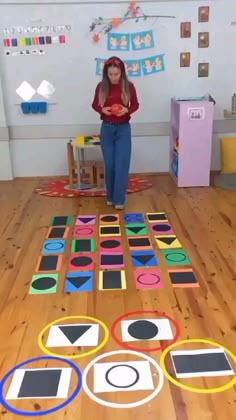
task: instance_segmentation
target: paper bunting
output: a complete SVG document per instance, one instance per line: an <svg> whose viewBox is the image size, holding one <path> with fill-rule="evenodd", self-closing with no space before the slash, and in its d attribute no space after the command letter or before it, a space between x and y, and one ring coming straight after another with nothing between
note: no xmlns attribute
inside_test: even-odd
<svg viewBox="0 0 236 420"><path fill-rule="evenodd" d="M165 71L164 53L158 55L152 56L141 59L134 59L124 60L124 65L125 63L126 70L128 77L135 77L144 75L144 76L160 72ZM106 60L105 58L96 58L96 75L101 77L103 70L104 64Z"/></svg>

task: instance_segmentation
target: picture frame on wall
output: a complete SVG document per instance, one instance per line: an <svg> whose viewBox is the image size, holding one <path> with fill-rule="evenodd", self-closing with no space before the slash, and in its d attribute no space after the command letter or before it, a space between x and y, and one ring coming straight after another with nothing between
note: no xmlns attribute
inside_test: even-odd
<svg viewBox="0 0 236 420"><path fill-rule="evenodd" d="M198 66L198 77L209 77L209 63L199 63Z"/></svg>
<svg viewBox="0 0 236 420"><path fill-rule="evenodd" d="M210 8L207 6L201 6L203 7L199 7L198 14L198 21L202 23L203 22L209 22L209 16Z"/></svg>
<svg viewBox="0 0 236 420"><path fill-rule="evenodd" d="M201 48L208 48L209 46L209 32L199 32L198 37L198 47Z"/></svg>
<svg viewBox="0 0 236 420"><path fill-rule="evenodd" d="M182 22L180 26L180 32L181 38L190 38L191 36L191 22Z"/></svg>
<svg viewBox="0 0 236 420"><path fill-rule="evenodd" d="M190 52L183 52L181 53L180 54L180 67L190 67L190 64L191 56Z"/></svg>

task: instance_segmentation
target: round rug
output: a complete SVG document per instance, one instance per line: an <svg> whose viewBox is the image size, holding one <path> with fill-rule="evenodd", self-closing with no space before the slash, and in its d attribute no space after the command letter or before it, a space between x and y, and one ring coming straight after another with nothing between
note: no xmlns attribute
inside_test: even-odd
<svg viewBox="0 0 236 420"><path fill-rule="evenodd" d="M104 189L93 188L87 189L86 188L78 190L79 189L72 189L68 183L68 180L57 180L53 181L45 182L38 186L35 190L35 192L41 195L49 197L64 197L68 198L79 197L85 197L106 196L106 190ZM127 191L128 194L131 193L143 191L152 187L152 182L146 179L135 177L130 177L129 180Z"/></svg>

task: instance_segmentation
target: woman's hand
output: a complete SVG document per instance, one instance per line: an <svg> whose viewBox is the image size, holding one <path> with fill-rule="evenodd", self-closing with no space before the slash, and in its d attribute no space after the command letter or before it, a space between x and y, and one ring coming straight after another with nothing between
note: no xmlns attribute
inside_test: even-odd
<svg viewBox="0 0 236 420"><path fill-rule="evenodd" d="M127 108L123 106L121 111L117 114L117 117L121 117L128 113L128 108Z"/></svg>
<svg viewBox="0 0 236 420"><path fill-rule="evenodd" d="M111 114L111 108L109 107L103 107L102 109L102 113L108 116L112 115Z"/></svg>

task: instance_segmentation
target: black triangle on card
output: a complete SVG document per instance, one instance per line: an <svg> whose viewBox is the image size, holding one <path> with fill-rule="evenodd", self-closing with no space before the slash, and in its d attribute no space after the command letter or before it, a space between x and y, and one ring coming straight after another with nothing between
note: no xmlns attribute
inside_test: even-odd
<svg viewBox="0 0 236 420"><path fill-rule="evenodd" d="M176 239L176 237L158 237L158 241L160 241L168 245L171 245Z"/></svg>
<svg viewBox="0 0 236 420"><path fill-rule="evenodd" d="M95 219L92 217L89 218L88 216L88 218L84 217L78 217L78 221L79 220L85 224L90 222L91 221Z"/></svg>
<svg viewBox="0 0 236 420"><path fill-rule="evenodd" d="M136 227L127 227L129 231L131 231L133 233L138 233L143 230L144 227L143 226L139 227L138 226Z"/></svg>
<svg viewBox="0 0 236 420"><path fill-rule="evenodd" d="M70 342L72 344L73 344L83 335L91 328L91 325L66 325L64 326L59 326L60 329Z"/></svg>
<svg viewBox="0 0 236 420"><path fill-rule="evenodd" d="M145 265L153 258L153 254L149 255L137 255L132 257L134 258L139 262Z"/></svg>
<svg viewBox="0 0 236 420"><path fill-rule="evenodd" d="M73 286L79 289L82 285L86 283L91 277L92 276L78 276L76 277L67 277L67 279L71 284L72 282Z"/></svg>

